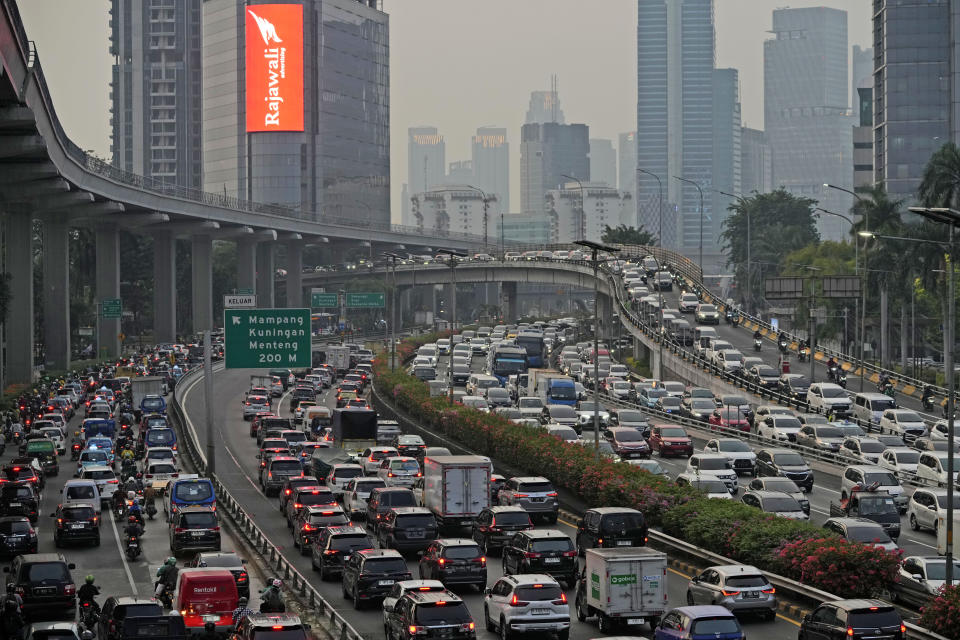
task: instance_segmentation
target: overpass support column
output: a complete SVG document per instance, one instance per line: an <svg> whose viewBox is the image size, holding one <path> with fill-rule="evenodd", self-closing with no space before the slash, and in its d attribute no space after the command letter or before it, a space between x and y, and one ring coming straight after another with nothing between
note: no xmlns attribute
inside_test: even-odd
<svg viewBox="0 0 960 640"><path fill-rule="evenodd" d="M258 308L273 308L275 304L275 274L274 247L272 242L261 242L256 249L257 264L256 277L256 289Z"/></svg>
<svg viewBox="0 0 960 640"><path fill-rule="evenodd" d="M612 301L609 295L598 293L598 328L600 339L609 339L611 335L611 329L613 321Z"/></svg>
<svg viewBox="0 0 960 640"><path fill-rule="evenodd" d="M518 315L517 282L501 282L501 296L502 298L501 307L505 323L512 323L517 321Z"/></svg>
<svg viewBox="0 0 960 640"><path fill-rule="evenodd" d="M45 364L48 370L69 370L71 357L70 328L69 261L69 227L65 219L59 216L45 219L43 225L43 297Z"/></svg>
<svg viewBox="0 0 960 640"><path fill-rule="evenodd" d="M302 280L303 270L303 243L300 241L291 241L286 244L287 266L286 289L286 306L289 308L301 308L304 306L303 301L303 284Z"/></svg>
<svg viewBox="0 0 960 640"><path fill-rule="evenodd" d="M154 245L154 342L174 342L176 338L176 237L173 232L160 229L153 233Z"/></svg>
<svg viewBox="0 0 960 640"><path fill-rule="evenodd" d="M196 333L213 328L212 271L212 248L213 240L211 235L193 235L191 239L192 251L192 306L193 322L192 331Z"/></svg>
<svg viewBox="0 0 960 640"><path fill-rule="evenodd" d="M34 325L33 258L32 242L33 238L32 217L27 211L6 214L6 268L11 277L9 282L11 297L8 316L5 323L6 345L6 377L5 384L30 384L33 380Z"/></svg>
<svg viewBox="0 0 960 640"><path fill-rule="evenodd" d="M97 227L95 234L96 244L96 297L98 302L108 299L120 298L119 249L119 230L116 224L105 224ZM121 330L121 318L101 318L99 319L98 344L98 358L113 358L119 356L121 347L119 335Z"/></svg>
<svg viewBox="0 0 960 640"><path fill-rule="evenodd" d="M397 293L398 305L396 320L397 325L396 330L398 334L401 331L405 324L404 319L409 315L411 307L411 297L412 287L398 287Z"/></svg>
<svg viewBox="0 0 960 640"><path fill-rule="evenodd" d="M243 238L236 241L237 259L237 287L241 290L255 291L256 285L257 262L256 257L257 242L248 238Z"/></svg>

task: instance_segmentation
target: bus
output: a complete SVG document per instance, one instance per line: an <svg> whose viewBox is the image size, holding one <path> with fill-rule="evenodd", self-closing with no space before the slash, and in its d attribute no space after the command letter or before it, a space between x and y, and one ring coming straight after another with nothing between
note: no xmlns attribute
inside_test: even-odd
<svg viewBox="0 0 960 640"><path fill-rule="evenodd" d="M517 346L525 349L527 356L527 363L529 367L537 368L541 368L545 366L545 344L543 334L538 332L522 331L513 339Z"/></svg>
<svg viewBox="0 0 960 640"><path fill-rule="evenodd" d="M490 349L487 359L487 370L489 374L494 376L504 385L510 375L525 373L528 368L526 349L512 345L499 345Z"/></svg>

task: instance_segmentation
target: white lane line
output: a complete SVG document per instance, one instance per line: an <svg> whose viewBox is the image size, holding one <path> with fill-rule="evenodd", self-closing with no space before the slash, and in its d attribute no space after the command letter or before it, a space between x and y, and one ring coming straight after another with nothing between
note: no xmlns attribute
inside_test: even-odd
<svg viewBox="0 0 960 640"><path fill-rule="evenodd" d="M119 532L116 525L115 519L111 513L109 517L114 536L115 541L121 561L134 597L138 597L138 590L128 563L125 557L125 551L122 547L120 540Z"/></svg>

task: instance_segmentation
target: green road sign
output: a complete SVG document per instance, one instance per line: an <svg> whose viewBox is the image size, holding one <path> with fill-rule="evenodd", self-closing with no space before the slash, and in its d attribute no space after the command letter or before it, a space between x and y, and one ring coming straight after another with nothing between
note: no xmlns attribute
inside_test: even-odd
<svg viewBox="0 0 960 640"><path fill-rule="evenodd" d="M122 302L120 298L116 298L114 299L103 299L100 303L100 317L103 319L119 319L122 315Z"/></svg>
<svg viewBox="0 0 960 640"><path fill-rule="evenodd" d="M239 288L235 290L235 293L239 295L252 295L254 294L254 290L255 289L247 287L249 288Z"/></svg>
<svg viewBox="0 0 960 640"><path fill-rule="evenodd" d="M310 367L312 363L311 352L311 315L309 309L224 309L224 351L226 368L256 368L273 367L296 368Z"/></svg>
<svg viewBox="0 0 960 640"><path fill-rule="evenodd" d="M383 293L346 293L346 306L349 308L383 308L385 305L385 297Z"/></svg>
<svg viewBox="0 0 960 640"><path fill-rule="evenodd" d="M335 308L339 306L337 293L324 293L314 292L311 296L311 308Z"/></svg>

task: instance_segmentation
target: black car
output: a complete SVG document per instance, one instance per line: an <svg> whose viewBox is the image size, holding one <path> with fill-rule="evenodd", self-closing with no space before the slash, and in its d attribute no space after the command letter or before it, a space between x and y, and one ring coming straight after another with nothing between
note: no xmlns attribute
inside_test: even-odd
<svg viewBox="0 0 960 640"><path fill-rule="evenodd" d="M170 548L174 555L183 550L198 550L221 551L221 537L219 524L216 511L211 507L204 507L198 506L180 508L174 515L169 527Z"/></svg>
<svg viewBox="0 0 960 640"><path fill-rule="evenodd" d="M76 615L76 587L70 571L76 568L74 564L66 562L60 553L45 553L16 556L9 567L5 567L3 571L9 573L8 584L13 584L16 592L23 599L22 610L29 620L51 614L72 620Z"/></svg>
<svg viewBox="0 0 960 640"><path fill-rule="evenodd" d="M814 482L814 476L812 471L799 453L786 449L758 449L753 475L757 477L787 477L805 492L811 492Z"/></svg>
<svg viewBox="0 0 960 640"><path fill-rule="evenodd" d="M414 507L418 505L415 495L411 489L394 487L374 488L367 501L366 524L376 533L380 523L390 509L397 507Z"/></svg>
<svg viewBox="0 0 960 640"><path fill-rule="evenodd" d="M6 516L0 518L0 558L8 559L21 554L36 554L38 549L38 534L29 519L24 516Z"/></svg>
<svg viewBox="0 0 960 640"><path fill-rule="evenodd" d="M300 550L301 555L309 554L311 546L318 532L329 526L340 526L350 524L350 519L339 505L333 506L328 505L319 507L309 506L300 509L292 526L293 546Z"/></svg>
<svg viewBox="0 0 960 640"><path fill-rule="evenodd" d="M269 640L273 638L280 640L306 640L314 634L307 635L307 628L296 615L284 613L280 614L269 614L257 613L246 616L239 625L235 633L231 636L231 640Z"/></svg>
<svg viewBox="0 0 960 640"><path fill-rule="evenodd" d="M412 579L411 574L404 559L397 550L389 549L366 549L354 552L344 564L342 571L342 589L344 597L352 600L355 609L361 609L363 601L383 598L390 590L394 582Z"/></svg>
<svg viewBox="0 0 960 640"><path fill-rule="evenodd" d="M245 567L246 561L238 556L235 552L200 552L190 562L188 566L199 568L216 568L229 570L234 577L239 597L250 597L250 584L249 575Z"/></svg>
<svg viewBox="0 0 960 640"><path fill-rule="evenodd" d="M452 371L453 385L465 385L469 378L472 372L469 366L460 364L454 364Z"/></svg>
<svg viewBox="0 0 960 640"><path fill-rule="evenodd" d="M521 531L514 535L510 542L503 547L502 558L502 571L504 575L538 573L547 574L564 583L567 589L574 584L577 572L577 553L573 541L567 536L556 530L534 530Z"/></svg>
<svg viewBox="0 0 960 640"><path fill-rule="evenodd" d="M578 524L576 543L578 555L583 556L587 548L630 547L646 546L648 528L642 513L632 508L618 507L601 507L587 510Z"/></svg>
<svg viewBox="0 0 960 640"><path fill-rule="evenodd" d="M283 483L279 496L279 509L281 513L286 513L286 503L295 490L306 487L320 486L322 483L314 476L304 476L292 477Z"/></svg>
<svg viewBox="0 0 960 640"><path fill-rule="evenodd" d="M404 456L417 457L418 452L425 449L427 445L419 435L398 435L392 444L397 450L399 456Z"/></svg>
<svg viewBox="0 0 960 640"><path fill-rule="evenodd" d="M396 507L387 512L377 528L377 540L382 548L392 548L401 551L417 551L425 549L437 536L439 528L432 512L424 507Z"/></svg>
<svg viewBox="0 0 960 640"><path fill-rule="evenodd" d="M122 630L125 620L132 618L162 616L163 612L161 607L156 600L152 599L125 597L109 597L103 603L97 625L97 637L101 640L123 640Z"/></svg>
<svg viewBox="0 0 960 640"><path fill-rule="evenodd" d="M58 549L68 542L89 542L96 546L100 545L100 525L98 516L94 506L90 503L80 502L68 502L58 505L57 510L49 516L55 519L54 540L55 545Z"/></svg>
<svg viewBox="0 0 960 640"><path fill-rule="evenodd" d="M309 507L316 507L339 508L336 496L330 488L323 486L313 486L311 487L303 487L294 491L286 506L286 518L288 528L295 529L297 520L302 510Z"/></svg>
<svg viewBox="0 0 960 640"><path fill-rule="evenodd" d="M342 572L344 562L355 552L366 549L373 549L375 545L373 540L362 526L351 525L343 526L328 526L319 531L311 549L311 563L313 569L319 571L321 580L326 580L330 575L339 576Z"/></svg>
<svg viewBox="0 0 960 640"><path fill-rule="evenodd" d="M15 458L0 470L3 480L13 483L20 482L29 482L42 491L45 485L45 480L42 474L37 472L32 465L32 459L28 458Z"/></svg>
<svg viewBox="0 0 960 640"><path fill-rule="evenodd" d="M481 591L485 588L487 581L487 560L483 551L473 540L456 538L434 540L420 556L419 567L419 579L436 579L448 587L461 584L474 585Z"/></svg>
<svg viewBox="0 0 960 640"><path fill-rule="evenodd" d="M33 524L37 523L39 502L36 492L32 486L24 482L0 484L0 516L26 516Z"/></svg>
<svg viewBox="0 0 960 640"><path fill-rule="evenodd" d="M893 606L880 600L850 599L824 602L811 613L804 616L798 635L798 640L834 640L838 638L848 638L854 640L874 639L891 640L903 640L907 635L901 616Z"/></svg>
<svg viewBox="0 0 960 640"><path fill-rule="evenodd" d="M780 393L790 398L805 398L811 383L808 378L801 374L791 374L782 374L779 380L779 389Z"/></svg>
<svg viewBox="0 0 960 640"><path fill-rule="evenodd" d="M472 640L476 638L475 624L467 607L460 597L449 591L427 591L411 590L406 593L387 611L385 624L387 637L396 640L415 640L422 637L456 640Z"/></svg>
<svg viewBox="0 0 960 640"><path fill-rule="evenodd" d="M765 364L758 364L751 367L746 376L748 380L761 387L765 388L776 389L779 385L779 376L776 368Z"/></svg>
<svg viewBox="0 0 960 640"><path fill-rule="evenodd" d="M491 506L483 509L477 516L472 527L472 539L478 543L485 554L489 554L492 550L502 548L513 536L516 532L535 528L529 515L521 506Z"/></svg>

